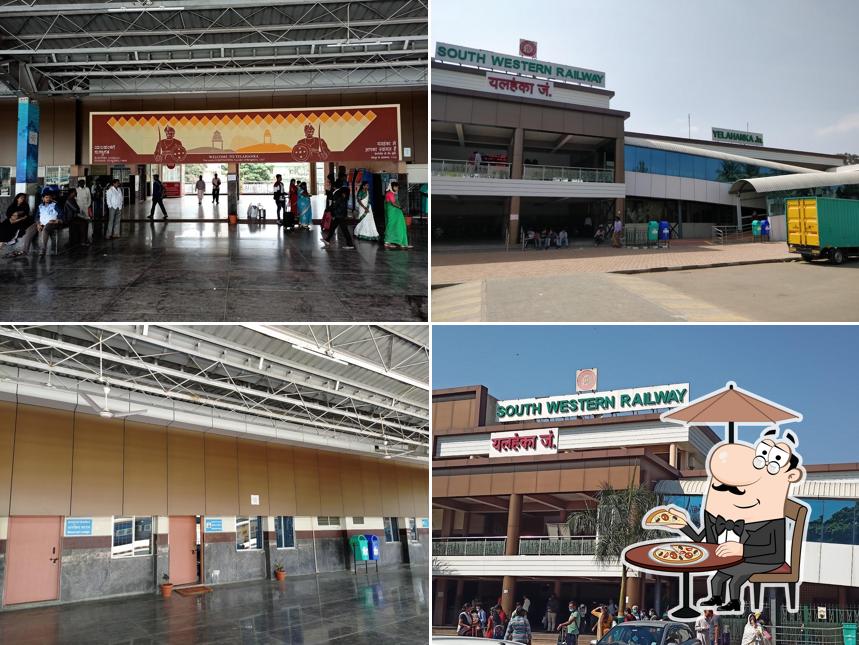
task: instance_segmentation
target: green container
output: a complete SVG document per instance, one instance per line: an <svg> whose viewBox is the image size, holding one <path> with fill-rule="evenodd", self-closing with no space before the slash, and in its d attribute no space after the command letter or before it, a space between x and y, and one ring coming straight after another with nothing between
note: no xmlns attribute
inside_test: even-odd
<svg viewBox="0 0 859 645"><path fill-rule="evenodd" d="M859 200L816 197L809 198L789 198L785 199L786 207L789 243L824 249L829 248L854 249L859 247ZM805 203L814 202L816 212L806 217L804 222L797 221L796 209L792 206L800 201ZM787 208L792 208L789 213Z"/></svg>
<svg viewBox="0 0 859 645"><path fill-rule="evenodd" d="M354 557L356 561L369 561L369 553L367 540L364 535L357 535L350 538L349 542Z"/></svg>
<svg viewBox="0 0 859 645"><path fill-rule="evenodd" d="M843 629L843 635L844 645L856 645L857 639L857 623L844 623L842 627Z"/></svg>
<svg viewBox="0 0 859 645"><path fill-rule="evenodd" d="M752 233L754 237L760 236L761 232L761 224L759 220L755 219L756 220L752 220L751 227L752 225Z"/></svg>
<svg viewBox="0 0 859 645"><path fill-rule="evenodd" d="M648 221L647 236L648 241L658 241L659 224L657 221Z"/></svg>

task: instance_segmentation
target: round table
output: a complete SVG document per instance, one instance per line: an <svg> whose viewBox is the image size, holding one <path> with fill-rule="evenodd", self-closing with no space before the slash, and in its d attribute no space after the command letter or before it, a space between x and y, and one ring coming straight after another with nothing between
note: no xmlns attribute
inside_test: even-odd
<svg viewBox="0 0 859 645"><path fill-rule="evenodd" d="M690 574L704 572L708 572L738 564L743 560L742 556L729 556L723 557L717 556L715 552L718 544L694 542L688 542L680 540L667 540L639 545L628 550L624 555L624 559L628 565L635 568L653 572L669 573L680 576L680 604L668 612L670 617L676 619L694 619L700 615L700 611L692 607L690 600L691 591ZM690 563L683 562L673 563L665 563L650 557L650 553L653 549L672 544L694 545L704 550L707 554L706 558Z"/></svg>

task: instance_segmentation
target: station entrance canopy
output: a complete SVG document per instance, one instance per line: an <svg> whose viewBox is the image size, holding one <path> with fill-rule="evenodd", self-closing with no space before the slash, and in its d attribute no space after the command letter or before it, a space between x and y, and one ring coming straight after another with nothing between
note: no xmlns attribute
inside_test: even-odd
<svg viewBox="0 0 859 645"><path fill-rule="evenodd" d="M336 108L165 112L93 112L90 116L92 162L97 164L134 163L163 163L169 167L184 163L349 161L400 160L400 124L399 105Z"/></svg>

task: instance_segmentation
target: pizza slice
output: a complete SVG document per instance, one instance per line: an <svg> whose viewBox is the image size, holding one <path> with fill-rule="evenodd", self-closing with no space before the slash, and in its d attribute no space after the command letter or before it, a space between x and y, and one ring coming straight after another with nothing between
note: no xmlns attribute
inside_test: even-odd
<svg viewBox="0 0 859 645"><path fill-rule="evenodd" d="M682 528L688 525L688 521L685 515L679 513L667 507L658 507L649 513L645 519L644 524L645 528Z"/></svg>

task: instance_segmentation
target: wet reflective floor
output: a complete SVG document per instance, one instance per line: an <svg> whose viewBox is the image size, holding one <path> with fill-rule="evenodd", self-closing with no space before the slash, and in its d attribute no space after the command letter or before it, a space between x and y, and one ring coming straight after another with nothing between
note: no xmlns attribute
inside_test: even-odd
<svg viewBox="0 0 859 645"><path fill-rule="evenodd" d="M17 258L8 257L14 246L0 251L0 307L5 321L166 321L266 321L289 322L337 321L385 322L426 320L428 283L426 226L418 223L409 230L412 251L387 250L379 243L355 240L356 250L343 249L339 239L326 251L321 242L319 225L308 231L285 231L276 225L271 204L267 204L267 224L258 224L241 217L237 226L211 219L226 214L225 197L217 211L210 203L199 207L195 197L165 201L170 219L148 221L149 204L138 204L127 217L139 218L122 222L122 238L114 241L96 240L91 247L65 251L42 258L36 253ZM238 212L245 212L249 204L271 198L241 200Z"/></svg>
<svg viewBox="0 0 859 645"><path fill-rule="evenodd" d="M262 581L215 586L212 593L183 597L174 593L168 600L152 594L108 601L97 601L0 612L0 643L51 645L55 644L82 645L132 644L137 645L235 643L367 645L372 644L419 644L428 642L428 571L426 566L403 566L357 575L347 572L285 578L284 582Z"/></svg>

